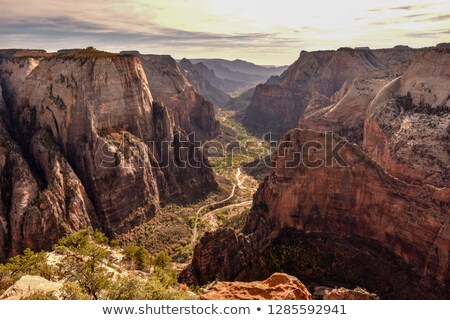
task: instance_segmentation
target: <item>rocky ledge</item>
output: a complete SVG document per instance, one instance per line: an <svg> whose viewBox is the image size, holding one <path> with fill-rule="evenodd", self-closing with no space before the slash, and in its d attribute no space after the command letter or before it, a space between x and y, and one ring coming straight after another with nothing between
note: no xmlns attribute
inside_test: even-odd
<svg viewBox="0 0 450 320"><path fill-rule="evenodd" d="M275 273L267 279L263 281L243 282L236 281L234 282L218 282L208 289L206 293L201 296L201 300L311 300L312 296L308 290L297 278L281 273Z"/></svg>

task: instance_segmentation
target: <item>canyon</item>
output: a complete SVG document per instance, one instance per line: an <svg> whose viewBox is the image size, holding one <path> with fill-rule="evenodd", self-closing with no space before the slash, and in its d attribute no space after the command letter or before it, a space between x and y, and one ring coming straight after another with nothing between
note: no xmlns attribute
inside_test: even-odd
<svg viewBox="0 0 450 320"><path fill-rule="evenodd" d="M282 270L297 277L311 286L322 284L361 286L385 299L429 299L450 297L450 235L449 134L450 52L446 48L366 50L344 49L335 51L304 53L282 76L257 87L245 115L244 122L261 130L272 129L275 136L289 126L298 127L282 135L278 149L272 156L272 168L253 198L253 206L242 231L227 229L205 234L195 249L192 263L180 275L181 282L204 284L217 279L225 281L242 280L260 280L275 272ZM334 156L334 147L342 158ZM412 284L416 288L412 291L406 288ZM334 132L330 137L325 131Z"/></svg>
<svg viewBox="0 0 450 320"><path fill-rule="evenodd" d="M341 48L335 51L320 51L310 52L302 51L298 59L280 76L272 77L265 83L257 86L245 114L244 124L257 132L265 133L271 131L275 138L279 138L287 131L298 126L317 130L332 129L337 133L344 134L355 142L362 140L362 130L365 111L368 105L378 91L391 80L401 75L415 58L424 49L380 49L376 50L364 49Z"/></svg>
<svg viewBox="0 0 450 320"><path fill-rule="evenodd" d="M90 228L102 230L109 238L149 236L156 228L136 230L166 213L179 224L170 225L160 243L177 233L187 233L177 248L168 246L167 254L184 256L178 266L180 284L209 287L201 299L283 299L292 290L291 299L310 299L317 296L317 288L336 288L321 297L376 299L450 299L450 50L443 44L434 47L417 49L398 47L389 49L347 48L325 51L303 52L290 67L257 66L243 61L215 59L184 59L177 61L168 55L141 54L137 51L124 51L119 54L100 51L93 48L64 50L54 53L36 50L0 50L0 262L21 253L27 248L48 250L60 238L81 229ZM220 158L200 148L202 143L257 141L256 136L268 132L279 143L271 155L264 157L271 164L252 178L246 168L254 159L241 152L236 161L227 168L228 150ZM270 149L270 142L258 140L257 146ZM227 209L240 209L236 216L224 214Z"/></svg>

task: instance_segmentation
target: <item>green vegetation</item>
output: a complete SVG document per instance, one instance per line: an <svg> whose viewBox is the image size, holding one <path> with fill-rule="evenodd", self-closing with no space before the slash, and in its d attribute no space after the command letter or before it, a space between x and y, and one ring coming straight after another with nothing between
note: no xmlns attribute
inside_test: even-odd
<svg viewBox="0 0 450 320"><path fill-rule="evenodd" d="M150 255L147 249L146 249L142 246L128 246L123 249L123 252L125 256L125 260L131 263L131 268L135 268L137 270L144 271L148 271L150 267Z"/></svg>
<svg viewBox="0 0 450 320"><path fill-rule="evenodd" d="M164 251L158 254L153 258L152 262L154 266L159 268L162 269L167 269L172 264L172 260L168 253Z"/></svg>
<svg viewBox="0 0 450 320"><path fill-rule="evenodd" d="M109 288L113 274L106 267L110 253L104 245L108 243L108 239L100 232L89 229L85 229L61 239L54 248L56 252L63 255L63 258L58 265L60 274L67 280L78 283L85 293L89 295L95 300L99 299L101 292Z"/></svg>
<svg viewBox="0 0 450 320"><path fill-rule="evenodd" d="M71 59L80 59L99 58L111 58L115 57L120 56L120 54L107 52L106 51L96 50L95 48L89 47L88 48L79 50L75 50L71 52L66 53L57 55L54 56L58 58Z"/></svg>
<svg viewBox="0 0 450 320"><path fill-rule="evenodd" d="M18 58L16 59L25 58L35 58L35 59L52 56L52 53L48 53L44 50L38 49L0 49L0 59L3 58L13 59Z"/></svg>
<svg viewBox="0 0 450 320"><path fill-rule="evenodd" d="M36 292L29 295L21 299L22 300L57 300L57 298L53 292L36 291Z"/></svg>
<svg viewBox="0 0 450 320"><path fill-rule="evenodd" d="M48 264L46 259L47 255L45 252L40 252L36 253L29 249L25 249L22 255L19 255L12 258L5 264L0 264L0 294L12 285L24 275L34 275L43 277L49 280L53 280L55 272L55 269Z"/></svg>
<svg viewBox="0 0 450 320"><path fill-rule="evenodd" d="M59 240L52 253L41 252L36 253L28 249L21 255L13 257L5 264L0 264L0 295L24 275L37 275L52 281L63 282L62 288L56 292L35 291L22 299L45 300L55 299L74 300L99 299L197 299L196 294L192 293L187 286L181 285L177 282L177 272L168 253L164 251L151 257L148 251L142 246L129 246L122 248L118 247L116 243L114 249L106 236L100 232L89 229L84 229Z"/></svg>

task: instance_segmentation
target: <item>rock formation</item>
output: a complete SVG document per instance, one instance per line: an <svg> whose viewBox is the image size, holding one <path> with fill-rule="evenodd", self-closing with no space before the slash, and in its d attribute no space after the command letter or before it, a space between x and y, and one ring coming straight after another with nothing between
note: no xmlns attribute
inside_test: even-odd
<svg viewBox="0 0 450 320"><path fill-rule="evenodd" d="M344 288L338 288L331 290L332 291L325 290L325 294L323 298L323 300L377 300L379 299L376 294L370 293L365 290L361 288L356 288L352 290Z"/></svg>
<svg viewBox="0 0 450 320"><path fill-rule="evenodd" d="M311 300L312 298L310 293L306 287L296 278L282 273L275 273L267 279L263 281L243 282L236 281L234 282L219 282L213 285L206 293L201 296L201 300Z"/></svg>
<svg viewBox="0 0 450 320"><path fill-rule="evenodd" d="M246 111L244 123L248 127L258 132L271 132L275 138L279 138L286 131L299 125L303 128L318 130L328 129L344 135L356 142L361 142L366 108L378 91L391 80L403 72L419 51L414 49L404 50L391 49L369 50L355 50L348 48L342 48L336 51L301 52L299 59L293 64L279 77L273 77L264 84L256 87L251 102Z"/></svg>
<svg viewBox="0 0 450 320"><path fill-rule="evenodd" d="M428 183L440 187L450 187L450 140L450 49L439 49L426 52L419 56L410 66L403 75L393 80L378 92L368 108L365 121L364 138L364 147L370 156L384 167L388 172L405 181L416 184Z"/></svg>
<svg viewBox="0 0 450 320"><path fill-rule="evenodd" d="M215 76L214 71L210 69L200 62L196 64L192 64L188 59L182 59L179 63L184 74L191 84L195 87L197 91L214 104L218 106L224 105L231 97L225 92L234 90L242 84L225 79L221 79Z"/></svg>
<svg viewBox="0 0 450 320"><path fill-rule="evenodd" d="M25 275L18 280L14 285L9 288L0 296L0 300L20 300L34 294L38 293L47 294L51 293L55 294L55 299L63 285L63 283L50 281L42 277L38 276Z"/></svg>
<svg viewBox="0 0 450 320"><path fill-rule="evenodd" d="M116 55L92 50L88 50L43 58L16 57L1 59L0 75L6 107L2 107L0 126L0 142L2 146L0 169L2 199L0 217L0 260L16 254L27 247L35 249L49 248L53 242L66 234L87 226L100 227L110 235L127 231L134 226L152 217L158 209L160 200L195 196L216 186L212 172L200 150L189 141L184 131L179 129L167 107L153 99L142 64L137 57Z"/></svg>
<svg viewBox="0 0 450 320"><path fill-rule="evenodd" d="M219 123L215 119L213 105L197 92L183 74L175 60L171 56L157 55L139 55L143 67L149 84L150 90L155 100L159 99L166 105L174 119L175 123L179 125L188 134L195 133L197 140L202 141L215 137L219 131ZM202 94L204 92L198 91Z"/></svg>
<svg viewBox="0 0 450 320"><path fill-rule="evenodd" d="M250 103L254 92L255 88L251 88L243 92L243 93L236 97L229 100L228 101L223 107L224 109L241 111L246 109Z"/></svg>
<svg viewBox="0 0 450 320"><path fill-rule="evenodd" d="M322 278L339 276L341 281L352 281L386 297L426 297L425 292L432 296L428 288L440 288L434 297L448 297L450 293L449 252L450 248L450 192L448 188L440 188L429 185L413 185L398 179L388 173L355 144L346 143L337 136L331 138L325 134L295 128L284 135L278 152L274 155L275 167L259 188L254 197L254 201L243 235L231 230L221 230L213 234L206 234L195 249L192 263L180 277L199 283L206 283L215 279L227 280L259 278L258 273L265 268L272 272L279 268L303 279L316 280ZM402 291L407 283L415 283L417 290L409 296ZM341 159L332 152L333 148L340 148ZM367 279L367 273L377 280ZM424 283L434 283L428 286Z"/></svg>

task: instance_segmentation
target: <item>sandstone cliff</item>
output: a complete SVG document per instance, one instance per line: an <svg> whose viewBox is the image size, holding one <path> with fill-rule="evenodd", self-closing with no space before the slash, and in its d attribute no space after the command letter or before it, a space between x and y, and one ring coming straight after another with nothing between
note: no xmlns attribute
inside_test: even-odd
<svg viewBox="0 0 450 320"><path fill-rule="evenodd" d="M295 129L284 135L280 148L274 157L275 168L260 186L254 197L254 202L243 235L229 229L206 235L195 249L193 261L180 277L192 282L206 283L217 278L227 280L259 278L258 273L265 268L273 272L280 268L303 279L313 280L337 277L342 281L351 281L385 297L397 298L438 297L448 297L450 292L449 256L450 244L450 192L448 188L439 188L428 185L413 185L393 177L374 161L355 144L346 143L339 152L346 163L340 165L331 159L333 154L322 149L310 148L308 153L301 153L303 145L313 142L330 147L345 143L339 137L327 139L324 133ZM414 293L404 293L404 287L413 283L417 287ZM325 161L319 167L317 161Z"/></svg>
<svg viewBox="0 0 450 320"><path fill-rule="evenodd" d="M343 48L336 51L301 52L299 59L293 64L279 77L273 77L263 85L256 86L251 102L246 111L244 122L246 126L258 132L272 132L277 139L286 131L299 125L304 128L319 130L326 128L345 135L355 142L361 142L366 107L380 89L390 80L402 73L419 51L413 49L403 50L395 49L373 50L355 50L348 48Z"/></svg>
<svg viewBox="0 0 450 320"><path fill-rule="evenodd" d="M0 259L16 254L27 247L35 249L47 248L61 236L87 226L100 227L110 235L124 232L153 216L158 209L160 200L194 196L217 186L203 154L190 143L184 131L178 128L171 113L164 104L154 101L140 60L136 57L94 52L78 52L40 59L26 58L3 59L0 66L1 83L6 103L0 122L1 164L1 200ZM187 160L196 166L184 165Z"/></svg>
<svg viewBox="0 0 450 320"><path fill-rule="evenodd" d="M179 125L188 134L195 133L197 140L202 141L215 137L218 133L219 129L219 125L215 118L213 105L197 92L183 74L175 60L171 56L149 55L139 55L142 64L149 84L150 90L155 100L159 99L166 105L174 119L175 123Z"/></svg>
<svg viewBox="0 0 450 320"><path fill-rule="evenodd" d="M365 121L364 146L368 153L389 172L403 180L417 184L427 183L441 187L450 187L450 140L450 49L436 50L425 52L413 62L403 75L390 82L378 93L368 109Z"/></svg>
<svg viewBox="0 0 450 320"><path fill-rule="evenodd" d="M208 100L218 106L223 106L231 97L225 92L234 90L241 85L229 80L217 78L214 73L214 71L210 69L200 62L196 64L192 64L188 59L182 59L180 62L180 66L183 72L189 81L196 89L201 94Z"/></svg>

